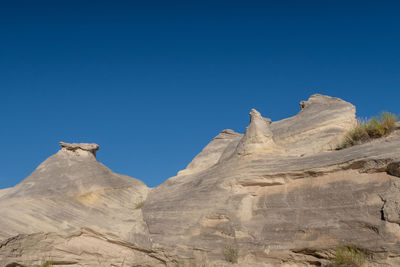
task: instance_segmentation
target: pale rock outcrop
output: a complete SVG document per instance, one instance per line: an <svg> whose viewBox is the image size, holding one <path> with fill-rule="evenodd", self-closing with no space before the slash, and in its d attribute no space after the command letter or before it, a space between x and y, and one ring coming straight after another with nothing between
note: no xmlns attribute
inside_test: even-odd
<svg viewBox="0 0 400 267"><path fill-rule="evenodd" d="M235 153L243 156L258 152L261 153L279 153L279 147L275 143L273 138L273 134L270 128L271 120L263 118L259 112L254 109L252 109L250 113L250 123L246 130L245 134L241 139L236 149Z"/></svg>
<svg viewBox="0 0 400 267"><path fill-rule="evenodd" d="M4 195L13 188L4 188L6 189L1 189L0 192L0 198Z"/></svg>
<svg viewBox="0 0 400 267"><path fill-rule="evenodd" d="M251 266L262 263L266 266L291 262L296 265L326 264L337 246L352 245L365 249L373 256L369 266L380 266L385 263L394 266L400 263L400 229L396 217L385 219L381 213L388 201L381 198L386 194L393 195L393 183L400 179L387 173L390 163L400 161L400 133L396 132L388 138L338 151L330 151L303 157L258 155L258 159L238 157L234 157L199 173L170 179L150 192L143 210L152 240L157 247L169 247L175 254L185 258L190 258L199 265L211 262L217 266L217 262L222 261L224 245L235 244L240 250L239 263ZM394 209L390 207L390 213L397 216L398 204L396 195L390 197Z"/></svg>
<svg viewBox="0 0 400 267"><path fill-rule="evenodd" d="M0 245L3 253L7 254L7 258L0 258L0 266L43 266L46 262L51 264L51 266L155 266L165 266L167 259L163 254L153 250L139 247L136 244L128 242L110 234L102 234L86 227L69 233L45 233L21 234L3 241Z"/></svg>
<svg viewBox="0 0 400 267"><path fill-rule="evenodd" d="M338 98L315 94L310 97L307 101L300 101L301 111L295 116L276 122L272 122L271 129L274 135L275 142L280 146L285 147L287 154L298 155L307 155L335 149L343 141L345 134L357 124L356 115L355 117L356 109L352 104Z"/></svg>
<svg viewBox="0 0 400 267"><path fill-rule="evenodd" d="M35 171L19 184L0 195L0 239L19 234L29 234L39 232L67 232L89 226L94 229L116 234L123 237L129 241L135 240L142 245L149 246L149 239L140 209L136 209L136 204L145 200L149 190L147 186L140 181L127 176L116 174L96 160L93 153L99 148L97 144L71 144L61 143L62 149L39 165Z"/></svg>
<svg viewBox="0 0 400 267"><path fill-rule="evenodd" d="M229 129L224 130L211 141L192 161L186 168L186 169L179 172L178 171L178 175L185 175L191 173L200 171L208 168L214 165L219 161L222 154L226 149L229 144L234 143L237 145L238 142L242 136L241 134L237 133Z"/></svg>
<svg viewBox="0 0 400 267"><path fill-rule="evenodd" d="M178 175L187 174L204 170L237 154L247 155L249 150L253 153L257 151L278 154L286 153L289 156L303 156L335 149L343 140L346 133L356 125L355 107L342 99L316 94L310 97L307 101L300 101L301 111L295 116L279 121L272 122L267 118L261 118L261 114L255 110L251 111L250 116L250 124L248 127L247 134L243 135L229 130L229 132L223 132L219 135L203 149L184 170L180 171Z"/></svg>
<svg viewBox="0 0 400 267"><path fill-rule="evenodd" d="M354 245L367 253L367 266L400 266L400 129L395 130L391 135L371 142L341 150L334 149L355 122L355 107L340 99L319 95L314 95L300 105L302 109L296 116L269 124L257 111L252 111L250 124L244 135L225 130L211 141L180 175L172 177L157 187L149 189L140 181L114 173L90 156L86 157L74 151L86 151L80 146L75 150L62 149L39 166L35 172L18 185L0 193L0 264L7 266L39 264L47 250L49 259L67 266L97 266L99 261L108 266L232 266L223 256L226 245L236 248L239 255L237 266L316 266L328 264L338 246Z"/></svg>

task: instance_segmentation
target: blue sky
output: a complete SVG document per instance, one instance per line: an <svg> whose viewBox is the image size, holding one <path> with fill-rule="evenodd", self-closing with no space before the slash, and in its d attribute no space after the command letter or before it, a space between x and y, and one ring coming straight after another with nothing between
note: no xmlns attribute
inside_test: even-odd
<svg viewBox="0 0 400 267"><path fill-rule="evenodd" d="M0 117L1 121L0 188L13 186L25 178L45 159L59 150L58 142L96 142L101 146L97 159L115 171L140 179L150 186L156 186L185 167L198 152L221 130L228 128L243 132L248 123L248 114L251 108L257 108L264 116L277 120L294 115L299 111L298 103L316 92L342 98L356 105L358 117L370 117L384 110L400 114L400 1L132 1L36 1L0 0Z"/></svg>

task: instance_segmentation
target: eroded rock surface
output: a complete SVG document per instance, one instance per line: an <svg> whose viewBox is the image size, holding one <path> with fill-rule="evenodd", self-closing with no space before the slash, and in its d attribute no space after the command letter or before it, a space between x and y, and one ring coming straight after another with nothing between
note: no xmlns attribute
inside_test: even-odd
<svg viewBox="0 0 400 267"><path fill-rule="evenodd" d="M200 171L208 168L218 163L220 159L222 154L230 145L234 144L235 148L242 136L242 134L237 133L229 129L224 130L211 141L192 161L186 168L186 169L179 172L178 175L182 175L186 174Z"/></svg>
<svg viewBox="0 0 400 267"><path fill-rule="evenodd" d="M140 209L136 209L136 204L145 200L149 189L145 184L140 181L127 176L116 174L88 154L81 154L85 152L91 153L98 149L98 145L86 144L79 144L71 153L70 148L66 148L65 144L61 144L62 149L38 166L34 172L19 184L0 195L0 238L4 238L19 234L29 234L39 232L69 232L85 227L91 227L95 230L117 234L128 241L135 240L144 246L150 246L150 243Z"/></svg>
<svg viewBox="0 0 400 267"><path fill-rule="evenodd" d="M41 164L35 172L14 188L0 191L0 264L39 264L46 250L55 263L67 266L98 266L99 260L108 266L231 266L223 254L226 246L234 247L239 255L237 266L311 266L327 264L338 246L352 245L367 251L367 266L400 266L400 171L400 129L385 138L341 150L333 150L343 140L344 134L356 124L354 105L339 99L316 94L300 104L301 110L297 115L281 121L271 122L253 109L250 114L250 123L244 135L225 129L207 145L178 176L172 177L156 188L149 189L140 181L113 173L93 157L96 146L78 144L66 145L56 154Z"/></svg>
<svg viewBox="0 0 400 267"><path fill-rule="evenodd" d="M216 164L232 157L238 154L244 156L256 153L284 154L287 156L301 156L334 150L343 140L346 133L356 125L355 108L352 104L337 98L317 94L310 97L309 100L300 102L301 110L297 115L280 121L272 122L267 118L262 118L260 113L254 109L250 113L250 123L244 135L233 131L223 132L207 145L200 154L195 157L185 170L181 171L178 175L188 174L206 169Z"/></svg>
<svg viewBox="0 0 400 267"><path fill-rule="evenodd" d="M144 249L134 244L108 234L102 234L87 228L85 228L69 233L47 233L23 234L10 238L0 243L2 253L8 257L0 259L1 266L42 266L46 263L50 263L54 266L165 266L166 258L162 253L148 249Z"/></svg>

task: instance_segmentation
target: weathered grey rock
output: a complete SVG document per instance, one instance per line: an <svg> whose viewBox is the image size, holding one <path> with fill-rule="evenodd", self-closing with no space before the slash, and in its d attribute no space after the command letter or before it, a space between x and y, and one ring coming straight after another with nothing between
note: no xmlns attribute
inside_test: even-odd
<svg viewBox="0 0 400 267"><path fill-rule="evenodd" d="M49 233L21 234L3 241L0 245L3 253L7 254L7 258L0 258L0 266L42 266L47 262L53 264L50 266L164 266L168 259L160 253L156 251L141 248L134 244L108 234L102 234L87 228L85 228L68 234L54 233Z"/></svg>
<svg viewBox="0 0 400 267"><path fill-rule="evenodd" d="M389 189L381 195L381 197L384 203L382 210L382 217L387 221L393 223L400 224L400 179L392 179L391 184Z"/></svg>
<svg viewBox="0 0 400 267"><path fill-rule="evenodd" d="M296 116L276 122L272 122L271 129L274 135L275 142L286 149L287 153L299 155L317 153L334 149L343 141L345 133L356 125L357 121L355 115L355 108L352 104L337 98L317 94L312 96L306 101L301 101L302 110Z"/></svg>
<svg viewBox="0 0 400 267"><path fill-rule="evenodd" d="M388 174L399 177L400 179L400 162L394 162L390 164L389 164L387 168L387 170Z"/></svg>
<svg viewBox="0 0 400 267"><path fill-rule="evenodd" d="M199 173L182 177L173 178L151 191L144 207L144 215L153 241L161 247L175 248L176 254L191 257L198 261L193 252L183 248L192 247L199 251L204 251L210 261L224 259L221 252L226 244L236 243L243 254L242 260L248 263L247 255L256 255L254 261L279 263L283 261L291 261L299 263L327 262L315 256L304 260L302 253L294 253L292 251L333 249L338 246L352 244L366 249L380 256L384 252L391 256L390 260L395 260L399 251L400 226L382 219L381 212L384 202L380 196L392 188L393 177L387 174L383 166L391 161L400 159L400 136L391 136L391 141L382 140L340 151L325 152L307 157L259 157L251 159L234 158ZM368 166L377 166L377 170Z"/></svg>
<svg viewBox="0 0 400 267"><path fill-rule="evenodd" d="M400 202L399 195L400 129L385 138L341 150L334 150L355 122L355 106L340 99L315 94L307 101L301 103L302 110L294 117L271 123L255 111L251 111L251 122L244 135L225 130L211 141L178 176L172 177L156 188L149 189L139 181L113 173L99 162L80 144L71 150L66 147L40 165L34 173L14 188L0 191L0 256L0 264L20 263L36 264L43 260L43 251L48 251L52 260L72 266L97 266L96 257L100 257L106 265L165 266L180 264L186 266L231 266L224 257L224 249L228 245L237 249L239 256L237 266L306 266L327 264L338 246L353 245L368 252L368 266L400 266ZM138 203L144 203L140 209L136 208Z"/></svg>

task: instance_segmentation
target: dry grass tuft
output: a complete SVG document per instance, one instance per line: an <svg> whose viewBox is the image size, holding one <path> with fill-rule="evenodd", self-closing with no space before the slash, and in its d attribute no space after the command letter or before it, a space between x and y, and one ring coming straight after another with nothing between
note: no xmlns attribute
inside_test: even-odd
<svg viewBox="0 0 400 267"><path fill-rule="evenodd" d="M236 246L230 245L226 245L224 249L224 257L226 261L233 263L237 263L239 255L238 254L238 248Z"/></svg>
<svg viewBox="0 0 400 267"><path fill-rule="evenodd" d="M342 149L370 141L372 139L380 138L389 134L395 129L395 125L397 120L398 119L396 115L388 112L382 112L380 116L372 118L366 122L359 119L358 125L347 133L344 142L336 149Z"/></svg>

